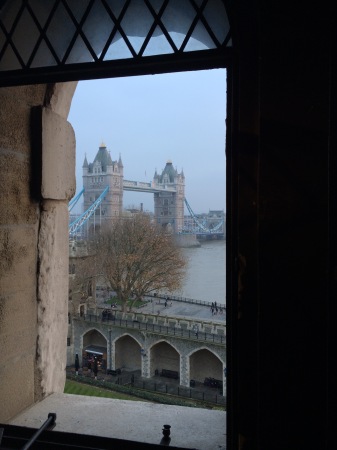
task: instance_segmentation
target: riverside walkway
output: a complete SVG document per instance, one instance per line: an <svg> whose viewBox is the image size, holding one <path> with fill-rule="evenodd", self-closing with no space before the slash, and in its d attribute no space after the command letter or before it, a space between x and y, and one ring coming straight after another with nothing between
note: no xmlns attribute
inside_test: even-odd
<svg viewBox="0 0 337 450"><path fill-rule="evenodd" d="M218 312L211 310L212 302L208 301L170 295L171 294L163 295L151 296L149 295L145 297L146 304L139 308L134 308L134 312L140 312L146 314L154 314L162 316L175 317L182 317L199 320L204 320L223 323L226 322L226 309L225 305L217 302ZM110 308L104 301L99 290L96 293L97 304L101 308Z"/></svg>

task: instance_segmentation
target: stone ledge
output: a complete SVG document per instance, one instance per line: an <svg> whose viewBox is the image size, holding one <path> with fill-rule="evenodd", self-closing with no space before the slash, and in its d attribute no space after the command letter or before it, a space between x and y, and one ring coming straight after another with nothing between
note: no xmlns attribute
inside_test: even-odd
<svg viewBox="0 0 337 450"><path fill-rule="evenodd" d="M12 420L9 424L35 428L39 428L46 419L50 411L57 414L55 431L59 431L131 440L150 443L159 444L162 437L162 428L165 423L171 425L171 447L194 448L202 450L224 450L226 446L226 412L186 407L156 404L147 402L118 400L104 398L81 396L66 394L52 394L44 400L28 409Z"/></svg>

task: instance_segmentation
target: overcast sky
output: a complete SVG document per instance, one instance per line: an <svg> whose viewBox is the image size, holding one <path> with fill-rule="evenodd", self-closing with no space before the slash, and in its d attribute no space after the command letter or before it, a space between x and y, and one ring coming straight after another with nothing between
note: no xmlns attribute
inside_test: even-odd
<svg viewBox="0 0 337 450"><path fill-rule="evenodd" d="M82 169L85 153L89 163L93 162L102 140L111 152L112 159L117 160L120 154L124 165L124 179L142 181L152 181L156 168L159 174L164 168L167 160L171 160L174 166L179 172L183 169L185 176L185 196L195 213L207 212L211 209L225 209L225 159L226 75L225 69L204 71L79 82L72 103L70 114L68 119L74 128L76 137L76 170L77 192L82 188ZM124 192L124 207L144 205L144 209L153 211L153 194Z"/></svg>

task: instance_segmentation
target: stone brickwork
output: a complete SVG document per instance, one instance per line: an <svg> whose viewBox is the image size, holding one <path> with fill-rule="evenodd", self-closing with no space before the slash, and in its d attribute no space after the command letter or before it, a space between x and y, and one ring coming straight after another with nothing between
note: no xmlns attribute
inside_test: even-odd
<svg viewBox="0 0 337 450"><path fill-rule="evenodd" d="M72 129L66 119L76 83L69 83L56 87L43 85L13 88L1 88L0 93L0 168L1 172L0 223L0 286L1 290L0 307L0 334L2 361L0 368L0 422L4 422L16 414L52 392L62 392L64 387L65 347L68 287L68 240L67 236L68 220L68 201L74 192L75 184L74 166L69 163L75 160L75 141Z"/></svg>
<svg viewBox="0 0 337 450"><path fill-rule="evenodd" d="M74 364L75 353L78 353L81 357L83 349L83 338L90 330L96 330L106 339L107 353L107 367L113 369L117 369L116 362L116 343L124 336L129 336L138 344L141 357L140 369L142 377L149 378L154 375L156 369L162 369L165 354L168 354L167 347L159 349L160 357L155 356L154 347L162 345L170 346L173 359L175 351L177 355L176 361L177 367L170 366L170 361L167 362L168 368L179 372L181 386L189 386L191 375L191 358L198 352L204 350L209 355L207 372L203 372L202 367L198 368L198 360L197 355L193 361L193 376L199 375L199 381L203 381L206 376L212 376L225 382L223 374L226 366L226 346L223 344L218 344L205 341L185 338L177 336L164 336L159 333L135 329L127 329L115 326L111 323L97 323L88 321L78 317L73 319L74 353L72 357L67 363L70 365ZM128 352L128 346L124 346L123 351ZM200 360L200 364L204 365L204 360Z"/></svg>

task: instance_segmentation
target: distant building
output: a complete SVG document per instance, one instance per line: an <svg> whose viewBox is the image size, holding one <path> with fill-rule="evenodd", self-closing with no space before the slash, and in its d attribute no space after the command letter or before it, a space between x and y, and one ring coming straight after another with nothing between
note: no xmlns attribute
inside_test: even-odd
<svg viewBox="0 0 337 450"><path fill-rule="evenodd" d="M121 214L123 209L123 165L120 155L118 160L113 161L105 144L102 142L94 160L92 163L88 163L86 156L83 165L84 209L85 212L99 197L103 192L106 187L110 187L101 204L96 210L94 214L87 223L88 230L93 230L100 226L103 220L111 220Z"/></svg>
<svg viewBox="0 0 337 450"><path fill-rule="evenodd" d="M178 233L182 231L184 222L185 177L183 171L180 173L174 168L171 161L167 162L165 167L161 174L155 173L152 183L145 183L133 181L128 181L124 182L124 169L121 157L117 160L113 161L105 144L101 143L93 163L88 163L86 156L83 165L84 211L87 211L93 204L104 192L108 188L101 203L87 222L85 226L84 235L93 232L99 228L103 222L110 221L117 217L123 213L123 184L138 186L140 191L154 193L154 218L157 223L164 227L171 228L173 233ZM129 211L129 213L134 213L137 211ZM142 203L140 209L142 212Z"/></svg>
<svg viewBox="0 0 337 450"><path fill-rule="evenodd" d="M154 215L157 223L165 227L170 226L173 232L178 233L183 229L184 223L184 209L185 187L185 177L183 171L180 173L174 168L172 162L168 160L164 169L160 175L155 172L152 186L165 188L170 187L174 189L174 192L170 191L165 192L165 191L154 193Z"/></svg>

